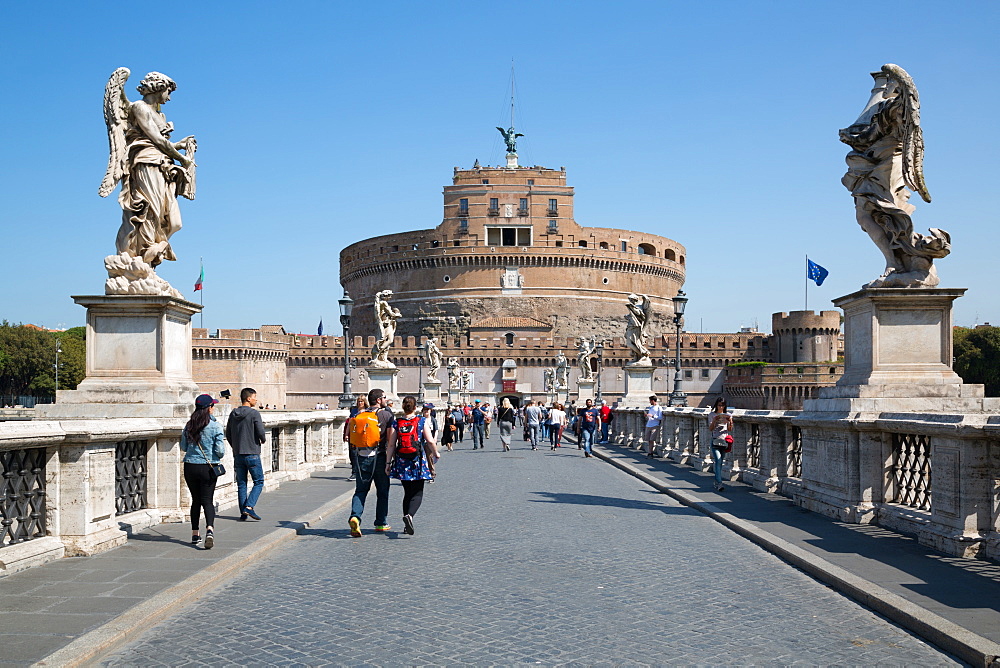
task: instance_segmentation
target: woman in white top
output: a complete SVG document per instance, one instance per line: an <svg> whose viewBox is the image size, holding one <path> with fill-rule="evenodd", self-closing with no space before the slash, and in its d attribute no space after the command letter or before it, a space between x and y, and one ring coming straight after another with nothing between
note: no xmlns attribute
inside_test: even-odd
<svg viewBox="0 0 1000 668"><path fill-rule="evenodd" d="M731 437L733 426L732 416L727 413L727 406L724 398L719 397L713 405L713 412L709 426L712 433L711 442L711 449L713 460L715 480L715 489L720 492L725 490L722 481L722 470L725 454L731 450L731 442L727 441L727 436Z"/></svg>
<svg viewBox="0 0 1000 668"><path fill-rule="evenodd" d="M567 423L567 415L563 408L563 404L555 403L549 413L549 417L551 425L550 434L550 442L552 450L560 446L560 442L563 431Z"/></svg>

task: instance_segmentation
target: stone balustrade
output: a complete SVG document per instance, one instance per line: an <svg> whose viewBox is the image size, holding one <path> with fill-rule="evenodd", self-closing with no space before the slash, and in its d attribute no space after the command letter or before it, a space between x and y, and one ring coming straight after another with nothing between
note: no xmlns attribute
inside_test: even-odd
<svg viewBox="0 0 1000 668"><path fill-rule="evenodd" d="M735 441L724 467L725 476L789 498L803 507L848 523L875 524L917 537L920 542L952 555L1000 560L1000 417L989 414L839 413L733 410ZM711 471L709 409L666 408L656 455L706 471ZM632 447L641 446L645 421L642 409L616 410L612 442Z"/></svg>
<svg viewBox="0 0 1000 668"><path fill-rule="evenodd" d="M0 423L0 573L7 574L59 557L94 554L126 543L129 532L163 522L188 521L191 501L183 477L183 467L179 441L185 418L117 418L113 419L39 420ZM347 463L347 453L341 437L346 410L296 412L262 411L267 439L260 454L265 470L265 492L286 481L307 478L311 472ZM220 478L214 500L221 509L238 504L231 448L223 461L228 472ZM216 414L224 425L229 413L224 409Z"/></svg>

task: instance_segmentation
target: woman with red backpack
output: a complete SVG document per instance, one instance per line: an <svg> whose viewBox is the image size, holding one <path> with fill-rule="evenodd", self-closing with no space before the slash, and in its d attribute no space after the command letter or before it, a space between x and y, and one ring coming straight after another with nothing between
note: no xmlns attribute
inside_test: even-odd
<svg viewBox="0 0 1000 668"><path fill-rule="evenodd" d="M387 459L386 472L389 476L400 480L404 491L403 502L403 512L404 532L410 535L414 535L413 517L421 505L425 481L434 479L434 465L440 457L431 429L430 421L416 413L416 399L412 396L405 396L402 403L403 415L394 421L392 434L387 443Z"/></svg>

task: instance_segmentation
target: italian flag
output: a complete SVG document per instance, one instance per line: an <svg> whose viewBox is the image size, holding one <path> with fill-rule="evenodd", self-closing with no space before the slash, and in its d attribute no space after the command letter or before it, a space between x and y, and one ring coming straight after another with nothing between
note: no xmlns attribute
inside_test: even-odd
<svg viewBox="0 0 1000 668"><path fill-rule="evenodd" d="M202 263L199 277L195 283L194 287L194 291L198 291L203 289L204 273L204 268Z"/></svg>

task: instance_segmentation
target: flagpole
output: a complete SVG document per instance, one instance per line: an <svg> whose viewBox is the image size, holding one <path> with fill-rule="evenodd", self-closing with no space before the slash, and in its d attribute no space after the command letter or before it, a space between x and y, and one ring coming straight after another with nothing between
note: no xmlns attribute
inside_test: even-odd
<svg viewBox="0 0 1000 668"><path fill-rule="evenodd" d="M808 294L809 272L809 261L808 256L806 253L807 267L807 277L805 283L805 303L804 310L808 312Z"/></svg>
<svg viewBox="0 0 1000 668"><path fill-rule="evenodd" d="M204 311L203 307L204 305L204 289L203 284L199 291L200 295L200 304L202 307L200 314L200 327L204 329L204 321L203 323ZM203 273L203 257L200 257L200 262L201 270Z"/></svg>

